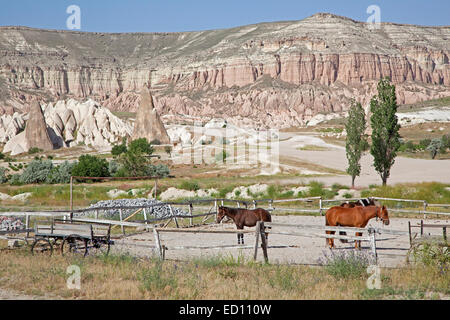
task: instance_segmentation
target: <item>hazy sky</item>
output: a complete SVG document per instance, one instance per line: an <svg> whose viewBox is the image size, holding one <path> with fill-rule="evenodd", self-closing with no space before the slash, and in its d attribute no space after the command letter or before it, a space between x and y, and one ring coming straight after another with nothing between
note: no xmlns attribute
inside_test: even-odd
<svg viewBox="0 0 450 320"><path fill-rule="evenodd" d="M164 32L187 31L226 28L262 22L289 20L300 20L318 12L328 12L349 17L361 21L367 21L369 14L365 12L369 5L378 5L381 10L381 22L389 22L426 25L450 25L450 0L368 0L304 0L221 0L111 0L107 1L95 0L20 0L8 1L2 0L0 15L0 25L20 25L38 28L61 29L67 29L66 21L70 14L66 13L68 5L76 5L80 7L81 13L81 31L114 32Z"/></svg>

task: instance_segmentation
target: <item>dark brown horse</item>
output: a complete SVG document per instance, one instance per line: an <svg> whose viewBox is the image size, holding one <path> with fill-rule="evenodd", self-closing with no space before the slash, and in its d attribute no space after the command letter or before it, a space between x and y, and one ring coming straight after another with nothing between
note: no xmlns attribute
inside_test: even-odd
<svg viewBox="0 0 450 320"><path fill-rule="evenodd" d="M352 208L356 206L365 206L376 205L375 201L372 199L367 198L365 199L361 199L357 201L353 202L346 202L341 204L340 206L346 208Z"/></svg>
<svg viewBox="0 0 450 320"><path fill-rule="evenodd" d="M389 225L389 221L388 212L385 206L376 206L372 205L367 207L359 206L351 208L345 208L340 206L336 206L328 209L325 216L326 220L326 226L338 226L353 227L364 228L367 224L369 220L375 217L380 218L385 225ZM334 246L334 241L330 238L325 239L332 249ZM355 241L355 248L361 248L360 241ZM334 234L334 231L326 231L327 234ZM358 232L357 231L356 236L362 236L362 233Z"/></svg>
<svg viewBox="0 0 450 320"><path fill-rule="evenodd" d="M217 218L217 223L220 223L225 216L226 216L232 219L236 225L237 229L243 230L245 225L247 227L252 227L256 225L258 221L271 222L271 216L269 212L265 209L259 208L252 210L241 208L233 208L220 206L218 211ZM237 236L238 240L238 244L240 244L242 238L242 244L244 244L244 238L242 233L238 233ZM268 235L266 232L266 240Z"/></svg>

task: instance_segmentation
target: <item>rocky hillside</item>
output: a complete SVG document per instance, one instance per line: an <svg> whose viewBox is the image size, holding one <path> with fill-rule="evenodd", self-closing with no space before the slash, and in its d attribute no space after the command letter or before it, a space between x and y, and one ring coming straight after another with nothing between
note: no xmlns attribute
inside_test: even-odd
<svg viewBox="0 0 450 320"><path fill-rule="evenodd" d="M160 115L185 115L205 117L221 116L237 124L261 125L283 127L303 124L317 113L341 112L347 108L349 99L354 97L366 104L374 93L377 79L388 75L397 85L399 103L411 103L450 95L450 27L429 27L383 23L379 30L370 30L365 23L329 14L316 14L304 20L257 24L229 29L176 33L126 33L114 34L30 29L23 27L0 27L0 110L12 114L16 111L25 112L30 100L37 96L47 102L54 101L68 97L81 98L90 97L113 110L135 111L139 103L139 89L149 81L151 70L156 69L152 76L152 83L155 89L155 103Z"/></svg>

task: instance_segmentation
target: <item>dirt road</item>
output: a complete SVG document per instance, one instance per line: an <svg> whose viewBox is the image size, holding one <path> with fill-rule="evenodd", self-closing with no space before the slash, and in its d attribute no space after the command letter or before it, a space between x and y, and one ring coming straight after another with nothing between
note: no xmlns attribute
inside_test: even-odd
<svg viewBox="0 0 450 320"><path fill-rule="evenodd" d="M401 157L397 157L391 171L388 181L389 184L403 183L432 182L450 183L450 160L437 160L417 159ZM340 146L326 150L314 151L300 150L296 149L298 137L295 133L281 133L280 154L301 160L327 167L344 171L346 170L348 166L345 149ZM379 175L375 170L373 166L373 157L369 154L365 154L361 160L361 175L356 178L356 187L367 187L371 184L381 184L381 179ZM335 183L339 183L345 185L350 185L352 179L347 175L330 176L309 178L290 179L283 182L293 182L300 180L307 182L311 180L321 181L328 185ZM316 137L310 141L315 142Z"/></svg>

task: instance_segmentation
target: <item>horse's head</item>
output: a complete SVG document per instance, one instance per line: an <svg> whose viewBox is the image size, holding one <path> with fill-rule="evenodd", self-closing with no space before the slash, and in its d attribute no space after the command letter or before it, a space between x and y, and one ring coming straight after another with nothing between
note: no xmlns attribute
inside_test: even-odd
<svg viewBox="0 0 450 320"><path fill-rule="evenodd" d="M384 205L381 207L379 207L379 211L377 213L377 217L381 219L384 225L389 225L389 223L390 223L387 209Z"/></svg>
<svg viewBox="0 0 450 320"><path fill-rule="evenodd" d="M219 206L218 209L217 217L216 222L219 223L220 223L225 216L227 212L227 208L223 206Z"/></svg>

